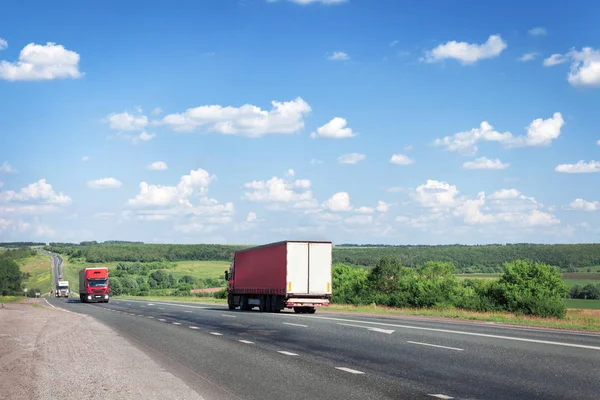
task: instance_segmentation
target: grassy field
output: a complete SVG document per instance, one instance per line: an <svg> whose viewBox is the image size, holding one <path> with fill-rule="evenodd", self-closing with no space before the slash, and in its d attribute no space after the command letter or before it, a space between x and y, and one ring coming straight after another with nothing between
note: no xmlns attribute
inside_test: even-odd
<svg viewBox="0 0 600 400"><path fill-rule="evenodd" d="M226 261L180 261L178 262L168 263L171 268L165 269L166 273L171 273L174 277L178 279L185 275L189 275L195 278L216 278L224 276L224 271L229 268L230 263ZM117 262L101 263L102 264L68 261L65 259L63 264L64 278L69 281L72 289L78 291L79 282L78 281L78 271L84 268L95 267L108 267L109 271L116 268Z"/></svg>
<svg viewBox="0 0 600 400"><path fill-rule="evenodd" d="M0 303L16 302L23 299L25 297L19 296L0 296Z"/></svg>
<svg viewBox="0 0 600 400"><path fill-rule="evenodd" d="M23 259L18 261L21 271L25 273L29 273L31 277L23 282L24 286L30 289L35 288L40 289L42 294L51 291L52 285L50 262L50 257L38 253L36 256Z"/></svg>
<svg viewBox="0 0 600 400"><path fill-rule="evenodd" d="M600 300L596 300L574 299L567 299L563 301L565 302L567 308L580 309L600 310Z"/></svg>

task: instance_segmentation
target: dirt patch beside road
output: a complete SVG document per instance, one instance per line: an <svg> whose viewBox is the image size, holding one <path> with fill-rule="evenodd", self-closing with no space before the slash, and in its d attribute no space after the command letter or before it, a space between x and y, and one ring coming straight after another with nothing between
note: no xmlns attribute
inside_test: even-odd
<svg viewBox="0 0 600 400"><path fill-rule="evenodd" d="M118 334L91 317L48 307L42 299L28 299L20 303L9 303L0 308L0 386L0 399L48 399L52 398L103 399L204 399L178 378L163 369L149 357Z"/></svg>

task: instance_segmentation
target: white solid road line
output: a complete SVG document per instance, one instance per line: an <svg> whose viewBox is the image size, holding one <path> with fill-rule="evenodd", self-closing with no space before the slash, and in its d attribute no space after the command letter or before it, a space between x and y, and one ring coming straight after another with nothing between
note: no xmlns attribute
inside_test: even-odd
<svg viewBox="0 0 600 400"><path fill-rule="evenodd" d="M279 351L277 352L285 355L294 356L298 356L298 354L285 351Z"/></svg>
<svg viewBox="0 0 600 400"><path fill-rule="evenodd" d="M366 326L350 324L339 323L339 325L349 326L361 328L364 328L370 331L378 332L382 333L391 334L396 331L392 330L388 330Z"/></svg>
<svg viewBox="0 0 600 400"><path fill-rule="evenodd" d="M217 332L210 332L210 334L218 336L222 336L222 334Z"/></svg>
<svg viewBox="0 0 600 400"><path fill-rule="evenodd" d="M301 324L289 323L284 322L281 324L293 326L304 327L309 327L306 325Z"/></svg>
<svg viewBox="0 0 600 400"><path fill-rule="evenodd" d="M294 318L301 318L329 320L335 321L350 322L383 326L426 331L442 332L447 333L471 336L486 337L496 339L519 341L526 342L571 347L595 350L600 350L600 346L592 346L569 343L550 341L523 338L506 336L480 333L460 331L436 328L430 328L396 324L376 322L344 319L331 317L307 316L298 315Z"/></svg>
<svg viewBox="0 0 600 400"><path fill-rule="evenodd" d="M199 327L195 326L189 326L190 329L199 329Z"/></svg>
<svg viewBox="0 0 600 400"><path fill-rule="evenodd" d="M427 394L430 396L438 398L447 400L451 399L455 399L454 398L443 394Z"/></svg>
<svg viewBox="0 0 600 400"><path fill-rule="evenodd" d="M359 371L344 367L335 367L336 369L347 372L354 374L364 374L364 372Z"/></svg>
<svg viewBox="0 0 600 400"><path fill-rule="evenodd" d="M254 344L254 342L246 340L239 340L239 342L247 344Z"/></svg>
<svg viewBox="0 0 600 400"><path fill-rule="evenodd" d="M55 306L48 302L48 300L44 298L45 302L50 306L53 308L57 308Z"/></svg>
<svg viewBox="0 0 600 400"><path fill-rule="evenodd" d="M438 345L431 344L419 342L409 341L406 342L408 343L415 344L419 345L435 347L448 349L460 351L462 351L465 349L451 347Z"/></svg>
<svg viewBox="0 0 600 400"><path fill-rule="evenodd" d="M181 323L177 322L172 322L173 325L181 325Z"/></svg>

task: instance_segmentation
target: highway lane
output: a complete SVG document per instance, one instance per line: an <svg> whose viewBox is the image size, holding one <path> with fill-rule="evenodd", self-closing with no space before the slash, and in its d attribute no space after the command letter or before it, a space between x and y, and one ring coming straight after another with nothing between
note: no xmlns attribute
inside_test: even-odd
<svg viewBox="0 0 600 400"><path fill-rule="evenodd" d="M506 399L513 398L544 399L596 399L599 392L598 373L600 366L600 335L578 334L533 329L509 328L476 324L419 320L410 318L362 317L320 312L309 316L290 313L272 314L253 312L230 311L222 306L122 300L112 299L111 303L93 305L56 299L55 305L91 315L123 333L133 341L167 356L178 365L215 383L207 389L234 394L245 399L272 398L285 393L287 397L300 399L311 398L434 398L429 395L447 396L458 399Z"/></svg>

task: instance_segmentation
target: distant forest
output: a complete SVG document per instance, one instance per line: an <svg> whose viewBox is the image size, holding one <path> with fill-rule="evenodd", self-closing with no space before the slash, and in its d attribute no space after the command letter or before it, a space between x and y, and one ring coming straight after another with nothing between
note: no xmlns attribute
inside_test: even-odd
<svg viewBox="0 0 600 400"><path fill-rule="evenodd" d="M46 246L46 243L36 242L0 242L0 247L7 248L17 248L35 246Z"/></svg>
<svg viewBox="0 0 600 400"><path fill-rule="evenodd" d="M574 271L578 268L600 265L600 244L561 244L551 245L529 244L512 244L508 245L484 245L478 246L456 245L434 246L379 246L373 245L351 246L334 246L333 251L333 262L357 266L371 267L377 264L382 257L389 256L397 258L402 266L413 267L430 261L449 262L455 266L458 272L467 273L486 272L502 272L504 263L526 259L559 267L562 271ZM116 241L100 244L93 242L82 242L86 244L52 243L44 249L75 258L83 259L91 263L118 262L142 262L200 260L216 260L231 261L235 251L249 246L197 244L199 245L150 244L121 244Z"/></svg>

